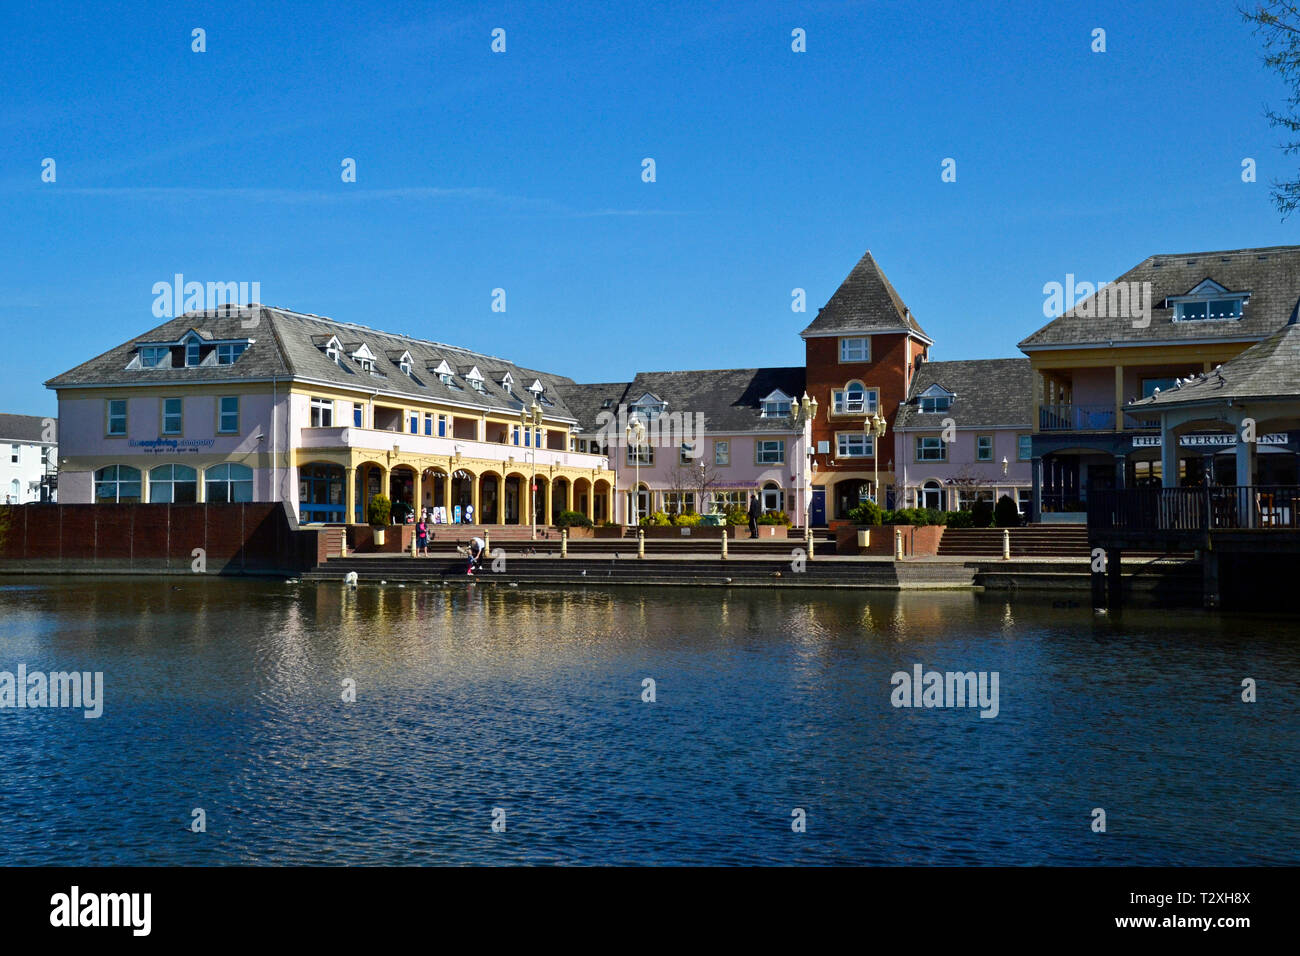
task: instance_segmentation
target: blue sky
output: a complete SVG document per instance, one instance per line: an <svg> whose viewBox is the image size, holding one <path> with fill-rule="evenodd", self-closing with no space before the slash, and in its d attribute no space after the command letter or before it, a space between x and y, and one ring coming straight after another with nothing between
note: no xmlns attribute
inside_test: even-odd
<svg viewBox="0 0 1300 956"><path fill-rule="evenodd" d="M0 80L0 325L10 346L0 353L0 411L50 415L57 405L42 381L154 326L152 285L180 273L192 281L260 281L263 302L477 349L584 381L623 380L640 370L803 364L801 330L869 247L946 359L1019 355L1014 343L1043 324L1044 282L1111 279L1150 254L1294 243L1299 222L1282 223L1268 197L1268 181L1293 171L1261 113L1286 95L1232 2L1024 3L287 4L46 4L9 7ZM808 313L791 313L791 289L807 289ZM1241 182L1242 158L1257 160L1259 182ZM957 160L957 182L940 182L943 158ZM357 160L357 182L340 181L343 158ZM642 158L655 158L657 182L641 182ZM191 52L192 28L205 29L207 53ZM791 52L793 28L807 31L807 53ZM1095 27L1106 29L1107 53L1090 52ZM56 160L57 182L40 182L43 158ZM495 27L506 29L506 53L489 51ZM505 288L507 312L491 312L491 291Z"/></svg>

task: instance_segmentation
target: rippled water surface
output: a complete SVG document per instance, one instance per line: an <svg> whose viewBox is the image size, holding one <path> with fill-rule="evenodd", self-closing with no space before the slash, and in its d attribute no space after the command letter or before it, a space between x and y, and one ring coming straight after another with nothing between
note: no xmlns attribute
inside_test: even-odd
<svg viewBox="0 0 1300 956"><path fill-rule="evenodd" d="M104 716L90 721L74 710L0 710L0 864L429 864L462 863L1295 864L1300 754L1300 623L1288 619L1129 609L1113 621L1083 608L997 600L965 593L885 594L697 589L543 591L489 586L382 588L198 579L142 580L0 578L0 669L103 671ZM918 663L927 669L999 672L1000 713L982 720L976 710L894 708L889 677ZM1248 676L1258 681L1259 702L1242 703L1239 684ZM193 808L206 811L207 833L189 831ZM506 833L491 832L492 808L505 809ZM1108 814L1106 834L1088 826L1098 806ZM643 679L656 681L657 702L641 702ZM806 810L807 832L791 831L794 808ZM356 703L342 701L344 679L356 680Z"/></svg>

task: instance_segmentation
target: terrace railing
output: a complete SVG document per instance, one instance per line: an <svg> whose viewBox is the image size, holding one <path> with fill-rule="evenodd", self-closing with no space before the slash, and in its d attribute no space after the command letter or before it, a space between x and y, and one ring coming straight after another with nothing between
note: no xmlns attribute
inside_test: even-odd
<svg viewBox="0 0 1300 956"><path fill-rule="evenodd" d="M1116 422L1115 406L1109 404L1067 404L1040 405L1039 431L1114 431ZM1127 430L1158 428L1158 421L1147 412L1138 413L1123 411L1123 427Z"/></svg>
<svg viewBox="0 0 1300 956"><path fill-rule="evenodd" d="M1300 486L1228 486L1130 489L1092 492L1087 507L1089 528L1099 530L1185 532L1246 529L1279 529L1300 530Z"/></svg>

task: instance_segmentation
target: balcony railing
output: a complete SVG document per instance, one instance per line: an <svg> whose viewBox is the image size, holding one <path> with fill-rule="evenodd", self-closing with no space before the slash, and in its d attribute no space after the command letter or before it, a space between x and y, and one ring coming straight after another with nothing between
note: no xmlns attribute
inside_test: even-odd
<svg viewBox="0 0 1300 956"><path fill-rule="evenodd" d="M1220 486L1208 487L1130 489L1092 492L1087 503L1089 529L1128 531L1198 531L1236 529L1300 529L1300 486Z"/></svg>
<svg viewBox="0 0 1300 956"><path fill-rule="evenodd" d="M442 457L458 454L468 457L506 462L512 456L519 467L532 466L534 452L538 468L551 465L593 469L609 467L607 456L545 448L533 448L511 444L482 442L468 439L428 436L394 431L357 428L353 426L337 427L306 427L301 430L301 448L323 448L353 447L385 452L395 446L407 454Z"/></svg>
<svg viewBox="0 0 1300 956"><path fill-rule="evenodd" d="M1040 405L1039 431L1114 431L1116 422L1116 408L1110 404L1068 404ZM1125 411L1123 415L1123 427L1127 430L1159 427L1148 413L1137 413Z"/></svg>

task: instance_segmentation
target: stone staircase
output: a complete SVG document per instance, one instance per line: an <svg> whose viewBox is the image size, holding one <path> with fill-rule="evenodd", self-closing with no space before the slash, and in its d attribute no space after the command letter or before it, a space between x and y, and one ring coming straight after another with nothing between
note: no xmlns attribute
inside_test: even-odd
<svg viewBox="0 0 1300 956"><path fill-rule="evenodd" d="M1012 558L1075 558L1086 560L1090 554L1087 529L1085 525L1032 525L1009 529ZM1001 558L1003 553L1003 528L946 528L941 539L938 550L938 557Z"/></svg>

